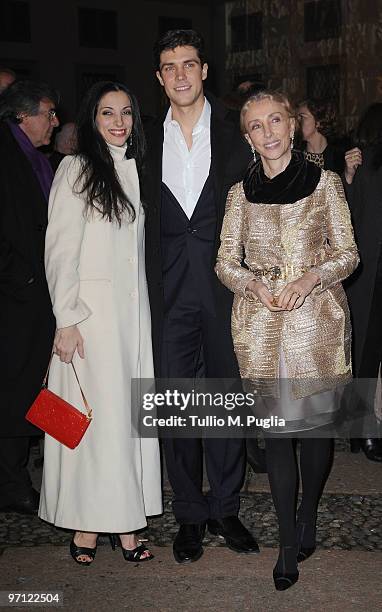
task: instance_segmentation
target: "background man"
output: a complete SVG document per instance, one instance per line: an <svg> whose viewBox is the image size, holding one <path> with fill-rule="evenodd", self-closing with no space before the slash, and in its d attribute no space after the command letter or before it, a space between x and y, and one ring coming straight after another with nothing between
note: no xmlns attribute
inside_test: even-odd
<svg viewBox="0 0 382 612"><path fill-rule="evenodd" d="M51 156L50 154L49 160L54 172L56 171L63 158L68 155L74 154L77 142L76 127L75 123L71 122L68 122L62 125L61 129L57 132L54 144L54 150Z"/></svg>
<svg viewBox="0 0 382 612"><path fill-rule="evenodd" d="M1 417L0 450L0 509L29 513L37 513L39 496L33 488L27 469L30 436L41 433L24 419L25 415L38 393L47 367L52 346L55 326L44 270L44 245L47 220L47 204L53 173L48 160L37 149L41 146L49 144L53 130L59 123L56 115L57 93L47 84L29 81L19 81L10 86L0 97L0 365L0 401Z"/></svg>
<svg viewBox="0 0 382 612"><path fill-rule="evenodd" d="M239 377L230 331L232 295L217 279L214 269L227 193L232 184L241 179L249 161L250 153L241 137L238 122L230 121L230 113L210 95L204 94L203 83L207 76L208 67L203 58L203 43L201 37L193 30L168 31L155 46L156 75L170 102L170 107L165 117L147 127L148 151L147 178L143 185L149 189L145 197L149 205L146 234L147 274L152 313L154 357L157 376L168 378L195 378L202 353L204 373L207 377L226 378ZM167 470L174 493L173 509L180 528L174 542L174 557L180 563L195 561L203 554L202 542L206 520L212 533L223 535L228 545L237 552L258 552L257 543L238 519L239 497L245 466L243 439L204 439L205 458L210 486L207 496L202 495L202 445L199 439L166 439L164 443Z"/></svg>
<svg viewBox="0 0 382 612"><path fill-rule="evenodd" d="M0 94L4 92L16 79L16 73L11 69L3 67L0 67Z"/></svg>

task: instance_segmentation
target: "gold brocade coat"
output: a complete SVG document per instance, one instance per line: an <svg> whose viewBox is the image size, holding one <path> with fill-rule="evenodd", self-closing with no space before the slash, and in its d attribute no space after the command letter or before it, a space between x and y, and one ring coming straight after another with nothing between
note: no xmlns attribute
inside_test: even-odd
<svg viewBox="0 0 382 612"><path fill-rule="evenodd" d="M292 398L296 399L333 388L347 381L351 376L351 329L348 305L341 282L353 272L359 261L349 211L339 175L329 171L322 171L319 183L311 195L294 203L286 204L261 204L247 202L241 182L234 185L228 195L216 268L216 272L221 282L235 294L232 312L232 336L242 378L250 381L267 396L267 381L278 379L281 351L285 361L287 372L292 385ZM275 296L279 295L285 284L300 277L307 269L319 275L321 282L306 299L301 307L291 311L271 312L256 298L249 297L246 292L247 283L253 279L261 279Z"/></svg>

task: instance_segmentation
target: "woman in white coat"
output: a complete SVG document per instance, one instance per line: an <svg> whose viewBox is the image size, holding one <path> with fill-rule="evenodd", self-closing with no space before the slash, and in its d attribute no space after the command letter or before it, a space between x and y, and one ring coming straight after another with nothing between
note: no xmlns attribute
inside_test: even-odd
<svg viewBox="0 0 382 612"><path fill-rule="evenodd" d="M102 532L119 534L125 560L142 561L152 558L150 551L139 541L135 532L146 525L146 516L162 512L159 450L157 440L133 437L131 428L131 379L153 378L150 314L144 266L144 212L140 200L139 172L144 151L144 138L137 102L125 85L102 81L90 89L81 106L78 122L78 150L76 155L65 157L57 171L49 200L49 220L46 238L46 273L57 325L49 383L50 389L77 407L82 405L80 393L70 363L73 359L80 382L93 413L93 420L76 450L68 449L47 435L45 442L45 457L39 516L44 520L75 531L70 548L73 559L87 566L94 560L98 534Z"/></svg>

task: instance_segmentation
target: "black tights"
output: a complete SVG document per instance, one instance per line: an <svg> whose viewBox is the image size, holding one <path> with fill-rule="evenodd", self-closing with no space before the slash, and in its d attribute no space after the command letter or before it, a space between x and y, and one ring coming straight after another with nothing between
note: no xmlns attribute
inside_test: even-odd
<svg viewBox="0 0 382 612"><path fill-rule="evenodd" d="M291 438L265 438L267 468L272 496L279 524L280 546L296 546L295 526L296 522L296 510L299 479L296 452L296 440ZM333 443L332 439L320 438L301 438L300 463L302 486L302 500L297 513L299 522L315 523L318 503L331 466Z"/></svg>

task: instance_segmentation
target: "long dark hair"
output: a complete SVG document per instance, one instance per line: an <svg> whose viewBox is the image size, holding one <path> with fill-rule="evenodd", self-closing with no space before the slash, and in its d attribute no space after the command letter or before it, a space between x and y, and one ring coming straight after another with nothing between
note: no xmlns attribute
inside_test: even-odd
<svg viewBox="0 0 382 612"><path fill-rule="evenodd" d="M81 163L81 171L75 183L75 188L78 194L85 195L88 210L96 209L109 221L116 220L120 226L123 212L128 211L131 221L135 220L135 208L122 188L115 169L114 162L106 142L98 130L96 124L96 116L101 98L107 93L122 91L129 96L131 103L133 123L132 130L132 143L127 145L126 158L135 158L139 175L142 168L145 146L145 139L137 100L124 84L114 82L102 81L94 84L88 91L80 107L77 122L77 147L76 151Z"/></svg>
<svg viewBox="0 0 382 612"><path fill-rule="evenodd" d="M382 166L382 103L372 103L366 110L360 120L357 131L357 144L361 147L369 147L373 150L372 162L373 168L376 170Z"/></svg>

